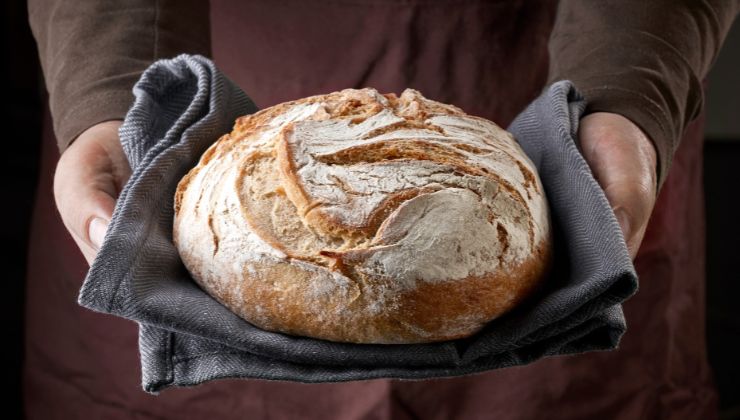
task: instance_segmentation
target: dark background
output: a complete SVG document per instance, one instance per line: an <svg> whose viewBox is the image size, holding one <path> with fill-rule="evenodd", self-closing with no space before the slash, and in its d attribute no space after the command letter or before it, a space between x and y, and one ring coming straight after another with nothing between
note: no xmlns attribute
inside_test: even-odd
<svg viewBox="0 0 740 420"><path fill-rule="evenodd" d="M6 64L0 66L0 80L5 81L2 92L6 104L3 116L1 141L3 150L0 167L2 171L2 180L8 194L0 205L0 219L2 223L0 230L2 249L0 263L7 275L3 280L5 285L1 293L0 315L3 327L2 355L5 360L1 385L5 399L3 418L22 418L22 398L21 375L23 348L23 320L27 238L36 188L40 144L42 103L41 98L42 87L36 48L27 21L25 0L8 0L1 2L2 18L2 50L0 54Z"/></svg>
<svg viewBox="0 0 740 420"><path fill-rule="evenodd" d="M721 420L740 419L740 300L740 273L737 268L740 258L740 20L736 20L726 40L720 55L709 76L706 101L707 126L705 131L704 176L707 234L707 340L709 356L714 372L715 380L720 392Z"/></svg>
<svg viewBox="0 0 740 420"><path fill-rule="evenodd" d="M737 197L740 193L738 170L740 163L740 24L736 23L709 78L707 93L707 124L705 150L705 190L707 221L707 336L710 359L720 393L721 419L740 419L740 312L737 301L740 294L740 275L737 268L740 237L740 207ZM27 239L35 194L52 194L52 191L36 191L42 114L46 105L36 48L28 26L25 0L2 1L2 56L6 64L1 66L0 80L5 81L6 109L4 116L2 143L4 154L2 167L6 201L0 204L0 218L2 222L2 264L7 274L1 307L5 330L3 350L7 368L2 376L4 396L9 403L4 406L4 418L22 418L22 380L24 293Z"/></svg>

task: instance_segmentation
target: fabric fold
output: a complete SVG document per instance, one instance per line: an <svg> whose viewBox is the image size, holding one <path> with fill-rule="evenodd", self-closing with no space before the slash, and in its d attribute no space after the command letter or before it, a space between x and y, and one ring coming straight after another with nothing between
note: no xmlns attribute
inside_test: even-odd
<svg viewBox="0 0 740 420"><path fill-rule="evenodd" d="M308 382L330 382L381 378L418 379L469 374L531 362L542 357L616 348L626 327L620 303L637 291L637 277L617 222L604 195L575 145L575 132L585 104L570 82L562 81L550 86L508 127L537 167L549 202L555 235L555 261L553 271L540 291L519 308L491 322L473 337L429 344L387 345L340 343L261 330L236 316L201 290L189 276L172 242L173 199L177 183L197 162L207 147L232 128L235 118L258 110L251 100L205 57L182 55L174 59L157 61L144 73L134 89L136 99L120 130L121 141L133 172L118 201L103 244L80 290L79 303L87 308L136 321L140 326L139 341L143 388L152 394L171 386L188 386L219 378L254 378Z"/></svg>

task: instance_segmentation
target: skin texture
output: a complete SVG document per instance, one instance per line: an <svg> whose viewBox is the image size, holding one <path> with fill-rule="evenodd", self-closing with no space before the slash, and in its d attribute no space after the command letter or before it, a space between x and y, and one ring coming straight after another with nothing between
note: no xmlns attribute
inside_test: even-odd
<svg viewBox="0 0 740 420"><path fill-rule="evenodd" d="M595 177L602 188L621 226L630 255L634 261L643 238L657 196L656 151L652 143L639 127L623 116L612 113L599 112L587 115L582 119L579 127L578 138L580 148Z"/></svg>
<svg viewBox="0 0 740 420"><path fill-rule="evenodd" d="M119 121L107 121L96 125L83 132L64 152L57 165L54 181L54 193L57 206L65 226L73 237L88 263L92 263L102 241L119 193L131 174L131 169L121 147L118 135ZM626 118L617 114L600 112L589 114L581 120L578 135L579 146L595 177L604 190L621 226L631 256L634 260L641 243L655 202L657 186L655 148L639 127Z"/></svg>
<svg viewBox="0 0 740 420"><path fill-rule="evenodd" d="M56 204L64 224L77 244L89 265L94 260L104 236L105 230L111 218L117 197L131 174L131 170L120 143L117 130L122 121L107 121L96 125L83 132L63 153L57 165L54 178L54 193Z"/></svg>

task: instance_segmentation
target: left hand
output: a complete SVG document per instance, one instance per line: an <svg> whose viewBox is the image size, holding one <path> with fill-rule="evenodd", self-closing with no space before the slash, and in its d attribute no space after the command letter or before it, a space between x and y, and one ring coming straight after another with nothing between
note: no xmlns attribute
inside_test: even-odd
<svg viewBox="0 0 740 420"><path fill-rule="evenodd" d="M653 144L640 128L628 119L618 114L602 112L596 112L582 118L578 132L578 138L583 156L589 165L597 181L603 189L621 227L631 258L635 258L645 233L646 228L655 203L657 186L656 166L657 158Z"/></svg>

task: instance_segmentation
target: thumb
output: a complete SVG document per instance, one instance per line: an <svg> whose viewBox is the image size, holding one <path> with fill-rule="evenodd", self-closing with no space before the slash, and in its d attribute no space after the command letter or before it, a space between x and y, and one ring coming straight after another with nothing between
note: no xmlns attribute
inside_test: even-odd
<svg viewBox="0 0 740 420"><path fill-rule="evenodd" d="M604 192L620 225L630 256L634 259L642 241L654 205L656 194L656 153L651 141L647 137L636 125L626 118L617 114L599 112L590 114L582 119L578 135L583 155Z"/></svg>
<svg viewBox="0 0 740 420"><path fill-rule="evenodd" d="M92 263L104 239L118 195L130 172L118 139L117 129L121 122L114 121L99 124L82 133L64 152L57 165L54 180L54 194L57 207L63 222L88 262Z"/></svg>
<svg viewBox="0 0 740 420"><path fill-rule="evenodd" d="M102 244L110 222L110 216L106 214L102 216L91 216L88 226L87 230L90 244L94 249L99 249Z"/></svg>

